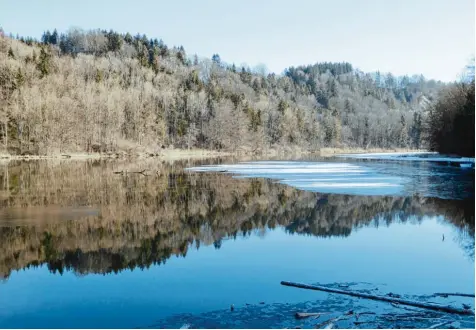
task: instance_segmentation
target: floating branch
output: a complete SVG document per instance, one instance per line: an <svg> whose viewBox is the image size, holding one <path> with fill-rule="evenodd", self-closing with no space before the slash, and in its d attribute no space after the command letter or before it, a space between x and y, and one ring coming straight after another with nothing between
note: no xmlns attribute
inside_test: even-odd
<svg viewBox="0 0 476 330"><path fill-rule="evenodd" d="M383 301L391 303L395 303L427 309L455 314L466 315L474 315L474 311L467 309L462 309L449 306L437 305L415 301L412 301L399 298L395 298L383 296L379 296L352 291L347 291L320 286L310 285L305 284L282 281L281 284L287 286L296 287L306 289L321 291L352 296L367 299Z"/></svg>
<svg viewBox="0 0 476 330"><path fill-rule="evenodd" d="M448 325L454 322L454 320L449 320L451 321L448 321L441 323L436 324L428 328L431 329L440 329L444 326Z"/></svg>
<svg viewBox="0 0 476 330"><path fill-rule="evenodd" d="M117 174L142 174L140 175L148 176L148 174L144 173L148 170L143 169L145 170L139 171L115 171L112 173Z"/></svg>
<svg viewBox="0 0 476 330"><path fill-rule="evenodd" d="M353 315L353 311L351 310L346 313L341 315L337 317L332 318L316 325L315 328L318 329L324 326L327 326L324 328L328 329L332 329L337 322L340 321L348 319L349 317Z"/></svg>
<svg viewBox="0 0 476 330"><path fill-rule="evenodd" d="M311 317L319 318L322 314L323 315L328 313L311 313L297 312L295 315L295 316L297 319L301 319Z"/></svg>
<svg viewBox="0 0 476 330"><path fill-rule="evenodd" d="M472 297L474 298L475 296L475 294L459 293L436 293L432 295L435 296L440 296L444 297L453 296Z"/></svg>

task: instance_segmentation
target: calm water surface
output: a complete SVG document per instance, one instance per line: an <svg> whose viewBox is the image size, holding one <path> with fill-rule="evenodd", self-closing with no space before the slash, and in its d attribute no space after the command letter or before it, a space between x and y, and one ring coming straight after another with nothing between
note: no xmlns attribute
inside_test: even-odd
<svg viewBox="0 0 476 330"><path fill-rule="evenodd" d="M78 162L31 162L0 164L0 293L0 327L115 327L178 327L187 322L196 327L283 327L276 318L256 323L247 323L240 311L279 304L301 304L322 299L329 302L328 294L280 286L280 281L328 284L344 283L373 289L375 294L393 292L411 296L421 296L439 292L474 292L474 171L419 162L386 162L333 159L322 161L236 163L228 160L166 164L151 160L133 164L112 161ZM447 299L441 302L461 307L461 302L469 303L474 310L474 300ZM146 168L148 175L112 173L121 170L138 171ZM196 322L214 312L215 323ZM293 314L280 312L293 323ZM224 323L227 318L236 318L233 324ZM230 304L236 307L231 317Z"/></svg>

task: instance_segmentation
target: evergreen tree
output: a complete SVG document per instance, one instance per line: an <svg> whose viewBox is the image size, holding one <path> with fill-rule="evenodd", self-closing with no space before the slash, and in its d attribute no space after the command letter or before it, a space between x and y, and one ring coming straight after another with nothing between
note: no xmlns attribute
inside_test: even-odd
<svg viewBox="0 0 476 330"><path fill-rule="evenodd" d="M146 67L149 65L149 61L150 57L149 56L149 52L146 47L142 44L140 44L137 51L137 57L139 62L142 66Z"/></svg>
<svg viewBox="0 0 476 330"><path fill-rule="evenodd" d="M24 84L25 80L25 76L22 71L19 67L16 76L16 82L17 88L21 87Z"/></svg>
<svg viewBox="0 0 476 330"><path fill-rule="evenodd" d="M405 148L408 146L408 133L406 121L404 115L401 116L400 125L401 123L399 138L399 145Z"/></svg>
<svg viewBox="0 0 476 330"><path fill-rule="evenodd" d="M259 78L255 78L253 81L252 86L253 90L257 93L259 93L260 87L261 87L260 85Z"/></svg>
<svg viewBox="0 0 476 330"><path fill-rule="evenodd" d="M265 90L268 89L268 84L266 78L262 77L260 79L260 85L261 89Z"/></svg>
<svg viewBox="0 0 476 330"><path fill-rule="evenodd" d="M348 113L352 112L351 105L349 99L346 99L344 105L344 110Z"/></svg>
<svg viewBox="0 0 476 330"><path fill-rule="evenodd" d="M251 73L247 71L243 66L240 75L240 77L243 83L248 84L252 83L251 82L251 80L252 76Z"/></svg>
<svg viewBox="0 0 476 330"><path fill-rule="evenodd" d="M322 107L327 108L329 107L329 100L326 94L322 90L318 90L316 94L316 99L318 103L322 105Z"/></svg>
<svg viewBox="0 0 476 330"><path fill-rule="evenodd" d="M280 100L278 106L277 110L278 110L279 113L284 114L284 113L289 106L289 105L286 101L282 100Z"/></svg>
<svg viewBox="0 0 476 330"><path fill-rule="evenodd" d="M412 143L414 148L419 149L420 147L421 142L422 122L421 116L419 113L415 112L414 113L412 127L411 131Z"/></svg>
<svg viewBox="0 0 476 330"><path fill-rule="evenodd" d="M377 71L375 75L375 82L377 87L381 87L382 80L381 77L380 71Z"/></svg>
<svg viewBox="0 0 476 330"><path fill-rule="evenodd" d="M366 147L369 143L369 135L370 130L369 123L369 118L366 116L364 120L363 138L363 146Z"/></svg>
<svg viewBox="0 0 476 330"><path fill-rule="evenodd" d="M58 43L58 33L56 29L54 29L53 33L51 35L50 40L50 44L57 45Z"/></svg>
<svg viewBox="0 0 476 330"><path fill-rule="evenodd" d="M331 98L332 97L337 97L337 87L336 83L334 79L329 79L327 83L328 89Z"/></svg>
<svg viewBox="0 0 476 330"><path fill-rule="evenodd" d="M51 35L50 31L48 30L45 32L44 32L41 39L43 44L48 44L50 43Z"/></svg>
<svg viewBox="0 0 476 330"><path fill-rule="evenodd" d="M219 55L217 54L213 54L212 58L212 62L218 65L218 66L221 65L221 60Z"/></svg>
<svg viewBox="0 0 476 330"><path fill-rule="evenodd" d="M178 51L177 53L177 57L181 64L186 65L186 54L184 49L183 46L180 46Z"/></svg>
<svg viewBox="0 0 476 330"><path fill-rule="evenodd" d="M48 75L51 71L51 54L50 54L46 51L45 47L41 47L40 53L39 60L37 64L37 68L40 73L40 78L42 78Z"/></svg>
<svg viewBox="0 0 476 330"><path fill-rule="evenodd" d="M160 46L159 45L160 51L160 53L162 57L164 57L168 56L169 52L168 47L162 42ZM159 44L161 41L160 39Z"/></svg>
<svg viewBox="0 0 476 330"><path fill-rule="evenodd" d="M132 44L133 39L130 33L128 32L127 32L124 37L124 41L129 44Z"/></svg>
<svg viewBox="0 0 476 330"><path fill-rule="evenodd" d="M107 45L108 51L110 51L115 52L120 50L122 46L122 41L123 43L122 37L117 33L111 30L106 34L107 41Z"/></svg>

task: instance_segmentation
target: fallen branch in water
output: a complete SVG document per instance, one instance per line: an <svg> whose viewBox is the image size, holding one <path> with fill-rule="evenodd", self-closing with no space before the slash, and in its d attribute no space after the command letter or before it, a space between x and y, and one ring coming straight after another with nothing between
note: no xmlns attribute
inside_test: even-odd
<svg viewBox="0 0 476 330"><path fill-rule="evenodd" d="M148 176L148 174L144 173L148 170L143 169L145 170L139 171L114 171L113 174L140 174L146 176Z"/></svg>
<svg viewBox="0 0 476 330"><path fill-rule="evenodd" d="M376 321L356 321L352 322L356 325L359 325L369 323L376 323Z"/></svg>
<svg viewBox="0 0 476 330"><path fill-rule="evenodd" d="M300 319L311 317L319 318L322 314L323 315L328 313L306 313L298 312L295 314L295 318Z"/></svg>
<svg viewBox="0 0 476 330"><path fill-rule="evenodd" d="M321 291L352 296L362 298L383 301L391 303L395 303L433 310L445 312L454 314L467 315L474 315L474 311L467 309L462 309L449 306L440 306L428 303L407 300L399 298L395 298L383 296L379 296L368 294L352 291L348 291L319 286L282 281L281 284L287 286L296 287L306 289Z"/></svg>
<svg viewBox="0 0 476 330"><path fill-rule="evenodd" d="M396 314L394 315L385 315L380 317L382 318L392 322L400 321L401 322L412 322L431 321L435 321L435 317L427 317L416 315L401 314L401 315Z"/></svg>
<svg viewBox="0 0 476 330"><path fill-rule="evenodd" d="M339 321L348 319L348 315L349 316L353 315L353 311L351 310L346 313L337 317L327 320L316 325L315 328L318 329L322 327L322 326L326 326L325 329L332 329L335 323Z"/></svg>
<svg viewBox="0 0 476 330"><path fill-rule="evenodd" d="M444 297L453 296L472 297L474 298L475 296L475 294L459 293L436 293L432 295L435 296L440 296Z"/></svg>
<svg viewBox="0 0 476 330"><path fill-rule="evenodd" d="M360 316L365 315L376 315L376 313L374 312L360 312L362 313L357 313L355 314L356 320L358 320Z"/></svg>
<svg viewBox="0 0 476 330"><path fill-rule="evenodd" d="M433 325L434 326L429 327L429 329L440 329L444 326L448 325L454 322L454 320L450 320L452 321L449 321Z"/></svg>
<svg viewBox="0 0 476 330"><path fill-rule="evenodd" d="M420 310L417 308L410 308L403 306L402 306L398 303L392 303L390 304L396 308L398 308L414 312L418 312Z"/></svg>

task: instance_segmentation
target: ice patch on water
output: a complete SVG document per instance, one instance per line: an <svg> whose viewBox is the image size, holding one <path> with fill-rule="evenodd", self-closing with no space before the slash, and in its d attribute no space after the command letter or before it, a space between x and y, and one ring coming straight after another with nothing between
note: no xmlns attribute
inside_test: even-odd
<svg viewBox="0 0 476 330"><path fill-rule="evenodd" d="M353 188L358 187L397 187L398 185L396 184L380 182L376 182L378 183L312 183L308 184L308 186L313 187L348 187L348 188L353 187Z"/></svg>
<svg viewBox="0 0 476 330"><path fill-rule="evenodd" d="M396 156L396 157L400 156L415 155L415 156L422 155L436 155L439 153L435 152L385 152L381 153L364 153L350 154L346 154L338 155L338 157L348 157L357 156L354 158L361 157L382 157L389 156L391 157Z"/></svg>
<svg viewBox="0 0 476 330"><path fill-rule="evenodd" d="M397 176L391 176L378 173L373 169L369 167L354 164L344 163L311 162L273 161L260 161L258 162L247 162L235 164L193 167L186 169L190 171L201 172L227 172L239 178L267 178L276 180L284 184L303 190L308 190L316 192L367 195L398 195L402 194L404 184L405 180Z"/></svg>
<svg viewBox="0 0 476 330"><path fill-rule="evenodd" d="M440 162L463 163L469 163L468 165L460 167L471 167L471 162L474 167L475 158L465 157L452 157L441 155L435 152L403 152L401 153L381 153L347 154L339 155L336 157L343 158L362 159L385 160L396 160L417 161Z"/></svg>

